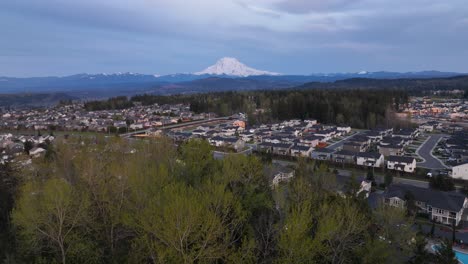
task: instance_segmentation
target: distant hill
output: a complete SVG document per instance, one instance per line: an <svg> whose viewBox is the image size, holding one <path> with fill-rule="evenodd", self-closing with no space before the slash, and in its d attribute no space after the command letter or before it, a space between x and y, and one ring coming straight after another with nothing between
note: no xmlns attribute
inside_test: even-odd
<svg viewBox="0 0 468 264"><path fill-rule="evenodd" d="M146 91L164 94L174 91L181 92L201 92L193 89L198 89L202 91L211 91L231 89L237 90L256 89L267 89L292 87L311 82L328 83L353 78L384 79L388 80L397 79L426 79L457 76L461 74L448 72L427 71L423 72L398 73L394 72L371 72L297 75L259 75L242 77L223 74L219 75L213 74L176 74L160 76L131 73L99 74L79 74L62 77L42 77L22 78L0 77L0 93L28 93L61 92L83 95L100 97L139 93ZM249 70L241 67L232 69L235 74L248 74Z"/></svg>
<svg viewBox="0 0 468 264"><path fill-rule="evenodd" d="M0 107L38 107L54 105L60 101L67 100L73 100L77 99L77 98L64 93L40 93L36 94L0 94Z"/></svg>
<svg viewBox="0 0 468 264"><path fill-rule="evenodd" d="M343 80L339 80L332 83L321 83L313 82L304 84L293 88L304 89L315 89L319 88L326 89L402 89L411 92L418 92L432 90L451 90L453 89L468 90L468 75L461 75L463 76L458 76L443 78L413 79L380 79L358 78L354 78Z"/></svg>
<svg viewBox="0 0 468 264"><path fill-rule="evenodd" d="M129 96L140 94L166 95L232 91L268 90L289 89L402 89L413 94L423 94L433 90L451 90L455 89L468 90L468 75L446 77L442 78L390 78L384 79L355 77L347 79L339 79L349 75L325 76L321 75L315 76L288 75L278 76L252 76L239 78L225 75L193 75L187 74L181 75L159 76L125 73L108 75L102 74L93 75L85 74L61 77L25 78L0 78L0 107L11 106L41 106L54 104L61 100L70 99L98 100L118 96ZM428 76L432 74L441 75L442 73L429 72L421 75ZM359 76L369 76L376 73L360 73Z"/></svg>

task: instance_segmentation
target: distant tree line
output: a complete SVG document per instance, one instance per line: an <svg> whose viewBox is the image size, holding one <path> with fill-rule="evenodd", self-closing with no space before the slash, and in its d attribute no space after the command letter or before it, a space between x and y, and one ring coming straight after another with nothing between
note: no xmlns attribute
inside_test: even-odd
<svg viewBox="0 0 468 264"><path fill-rule="evenodd" d="M315 118L324 123L346 124L358 128L372 128L380 125L387 126L392 125L393 113L400 110L401 106L408 102L408 94L400 90L341 90L305 89L301 90L281 90L259 91L231 92L211 93L184 95L161 96L155 95L138 95L130 98L122 97L117 97L102 101L87 102L84 107L88 110L119 109L133 106L136 101L146 106L154 103L163 104L181 103L190 104L191 110L198 113L205 112L213 112L222 116L230 115L241 112L248 114L250 124L270 122L296 118L302 119Z"/></svg>
<svg viewBox="0 0 468 264"><path fill-rule="evenodd" d="M87 111L111 110L116 110L129 108L135 105L125 96L119 96L117 97L113 97L106 100L101 100L91 101L85 102L84 106Z"/></svg>
<svg viewBox="0 0 468 264"><path fill-rule="evenodd" d="M173 102L189 103L193 112L213 112L223 116L230 115L241 112L248 114L250 124L270 122L296 118L302 119L315 118L324 123L347 124L359 128L372 128L379 125L388 125L392 118L392 113L399 110L402 105L408 103L408 94L402 91L392 90L286 90L264 91L229 92L171 96L155 96L145 95L133 97L130 101L140 101L146 104L156 102L175 103Z"/></svg>

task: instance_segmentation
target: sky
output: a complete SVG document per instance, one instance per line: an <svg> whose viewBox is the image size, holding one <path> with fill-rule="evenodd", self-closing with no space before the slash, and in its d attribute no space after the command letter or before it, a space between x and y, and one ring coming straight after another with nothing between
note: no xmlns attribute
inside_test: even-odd
<svg viewBox="0 0 468 264"><path fill-rule="evenodd" d="M234 57L254 68L287 74L298 74L369 71L410 71L431 70L468 72L468 4L465 0L298 0L82 0L3 0L0 6L0 76L26 77L31 76L61 76L79 73L135 72L149 74L163 74L197 72L213 64L221 57Z"/></svg>

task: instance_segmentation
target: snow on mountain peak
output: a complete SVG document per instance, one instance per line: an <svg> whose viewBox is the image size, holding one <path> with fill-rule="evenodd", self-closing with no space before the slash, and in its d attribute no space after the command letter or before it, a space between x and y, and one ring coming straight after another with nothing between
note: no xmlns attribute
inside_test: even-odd
<svg viewBox="0 0 468 264"><path fill-rule="evenodd" d="M278 73L264 71L251 68L242 63L235 58L229 57L225 57L220 59L213 65L200 72L194 73L197 75L209 74L214 75L223 75L238 76L242 77L260 75L281 75Z"/></svg>

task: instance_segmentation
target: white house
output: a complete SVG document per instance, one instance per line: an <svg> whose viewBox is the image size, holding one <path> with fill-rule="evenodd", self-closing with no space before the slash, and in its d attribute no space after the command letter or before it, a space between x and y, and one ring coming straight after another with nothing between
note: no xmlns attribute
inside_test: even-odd
<svg viewBox="0 0 468 264"><path fill-rule="evenodd" d="M236 150L237 151L239 151L244 148L245 144L246 143L242 140L234 137L226 137L216 136L209 139L209 143L214 146L219 147L230 147Z"/></svg>
<svg viewBox="0 0 468 264"><path fill-rule="evenodd" d="M365 180L361 182L359 191L357 192L358 196L360 193L364 193L364 197L367 198L369 197L369 193L371 192L372 186L372 181L367 181Z"/></svg>
<svg viewBox="0 0 468 264"><path fill-rule="evenodd" d="M387 159L387 169L400 171L412 173L415 171L416 167L416 159L412 157L402 156L389 156Z"/></svg>
<svg viewBox="0 0 468 264"><path fill-rule="evenodd" d="M388 205L401 208L405 208L407 204L408 199L412 199L419 213L420 212L428 214L430 219L440 223L450 225L454 222L457 226L462 219L463 212L468 206L468 199L462 194L454 192L446 192L408 185L398 184L390 185L384 195L384 202Z"/></svg>
<svg viewBox="0 0 468 264"><path fill-rule="evenodd" d="M426 123L419 125L419 131L424 132L432 132L434 130L434 126Z"/></svg>
<svg viewBox="0 0 468 264"><path fill-rule="evenodd" d="M36 148L31 149L29 152L30 155L34 157L38 157L42 154L46 152L47 151L43 148L39 147L34 147Z"/></svg>
<svg viewBox="0 0 468 264"><path fill-rule="evenodd" d="M346 134L351 132L351 127L349 126L338 126L335 128L339 131L347 133Z"/></svg>
<svg viewBox="0 0 468 264"><path fill-rule="evenodd" d="M452 173L451 177L454 178L466 180L468 180L468 162L461 164L452 167Z"/></svg>
<svg viewBox="0 0 468 264"><path fill-rule="evenodd" d="M294 170L287 168L282 167L279 167L275 168L273 173L274 175L274 177L272 181L272 186L273 188L277 186L281 182L289 182L294 176L295 175Z"/></svg>
<svg viewBox="0 0 468 264"><path fill-rule="evenodd" d="M309 146L298 145L294 145L290 150L291 156L300 157L310 157L312 152L313 148Z"/></svg>
<svg viewBox="0 0 468 264"><path fill-rule="evenodd" d="M356 154L356 161L357 165L372 167L381 167L384 163L384 157L382 154L375 152L361 152Z"/></svg>

